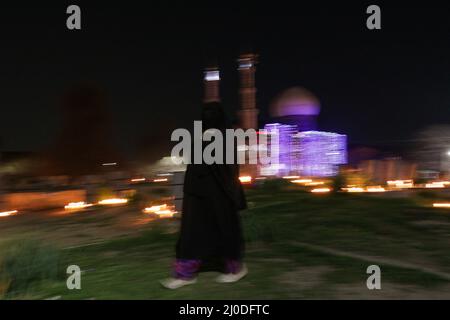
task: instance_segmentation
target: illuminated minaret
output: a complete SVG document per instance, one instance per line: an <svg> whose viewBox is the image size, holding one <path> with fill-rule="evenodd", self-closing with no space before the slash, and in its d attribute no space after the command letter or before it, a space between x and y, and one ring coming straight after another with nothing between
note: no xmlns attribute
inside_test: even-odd
<svg viewBox="0 0 450 320"><path fill-rule="evenodd" d="M241 108L239 112L240 124L241 128L246 129L258 129L258 115L259 111L256 107L256 99L255 76L256 66L258 55L249 53L251 54L243 54L238 58L240 78L240 92Z"/></svg>
<svg viewBox="0 0 450 320"><path fill-rule="evenodd" d="M204 73L204 86L205 90L204 97L204 101L205 103L214 102L219 102L220 100L220 93L219 89L220 79L220 72L218 68L219 67L207 67Z"/></svg>

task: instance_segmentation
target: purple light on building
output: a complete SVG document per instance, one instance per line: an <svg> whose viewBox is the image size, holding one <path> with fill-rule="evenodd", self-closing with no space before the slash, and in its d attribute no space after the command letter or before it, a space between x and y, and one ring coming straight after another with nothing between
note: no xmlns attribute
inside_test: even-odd
<svg viewBox="0 0 450 320"><path fill-rule="evenodd" d="M272 124L267 124L264 129L269 133L268 148L274 152L278 152L278 163L273 163L269 165L262 167L260 171L262 175L270 175L281 176L290 174L291 169L292 165L291 156L293 152L292 145L293 147L292 140L294 135L298 132L296 126L276 123ZM272 144L273 139L277 141L277 145L273 148ZM277 135L276 140L274 136L274 135Z"/></svg>
<svg viewBox="0 0 450 320"><path fill-rule="evenodd" d="M307 176L335 176L338 172L338 166L347 163L347 136L340 134L328 132L314 131L298 132L294 137L294 139L298 148L297 151L299 161L297 169L300 175Z"/></svg>
<svg viewBox="0 0 450 320"><path fill-rule="evenodd" d="M317 118L320 113L321 107L318 98L312 93L306 89L301 87L293 87L282 92L273 102L270 109L270 113L274 121L289 125L296 125L299 131L309 131L317 129Z"/></svg>
<svg viewBox="0 0 450 320"><path fill-rule="evenodd" d="M346 135L328 132L314 131L308 131L298 132L296 126L281 124L277 123L265 125L265 130L274 134L278 135L278 145L276 149L279 153L279 163L262 166L260 172L263 175L283 176L290 175L312 176L323 177L336 175L338 171L338 166L347 163L347 139Z"/></svg>

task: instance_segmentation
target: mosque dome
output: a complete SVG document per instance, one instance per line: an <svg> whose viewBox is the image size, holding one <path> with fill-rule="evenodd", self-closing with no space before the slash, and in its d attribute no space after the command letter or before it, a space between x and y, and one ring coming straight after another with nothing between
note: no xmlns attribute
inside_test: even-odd
<svg viewBox="0 0 450 320"><path fill-rule="evenodd" d="M272 117L300 116L317 116L320 112L320 103L317 97L312 93L306 89L302 87L292 87L282 92L275 100L271 106L270 113Z"/></svg>

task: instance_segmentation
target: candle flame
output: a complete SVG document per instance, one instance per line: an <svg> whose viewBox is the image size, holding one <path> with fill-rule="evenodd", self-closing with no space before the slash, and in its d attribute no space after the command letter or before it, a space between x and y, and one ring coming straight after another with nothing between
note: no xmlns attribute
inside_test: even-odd
<svg viewBox="0 0 450 320"><path fill-rule="evenodd" d="M174 210L174 206L169 206L166 204L161 204L163 205L158 205L146 208L144 210L145 213L154 214L155 214L162 218L170 218L174 216L174 215L178 212Z"/></svg>
<svg viewBox="0 0 450 320"><path fill-rule="evenodd" d="M99 201L98 204L103 205L109 205L124 204L128 203L128 199L118 198L115 198L111 199L107 199Z"/></svg>
<svg viewBox="0 0 450 320"><path fill-rule="evenodd" d="M73 210L82 209L93 206L93 204L88 204L84 202L74 202L70 203L64 207L67 210Z"/></svg>
<svg viewBox="0 0 450 320"><path fill-rule="evenodd" d="M250 184L252 181L252 177L250 176L243 176L239 177L240 182L243 184Z"/></svg>
<svg viewBox="0 0 450 320"><path fill-rule="evenodd" d="M314 193L327 193L331 192L331 189L329 188L315 188L317 189L312 189L311 192Z"/></svg>
<svg viewBox="0 0 450 320"><path fill-rule="evenodd" d="M379 193L386 192L386 189L380 186L375 186L371 187L367 187L367 192L374 193Z"/></svg>

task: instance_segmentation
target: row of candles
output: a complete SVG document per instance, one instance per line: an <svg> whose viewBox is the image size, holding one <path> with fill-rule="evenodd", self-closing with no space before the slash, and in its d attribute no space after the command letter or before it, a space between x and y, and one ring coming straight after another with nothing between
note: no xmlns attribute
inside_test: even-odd
<svg viewBox="0 0 450 320"><path fill-rule="evenodd" d="M174 206L166 204L160 204L162 205L153 206L145 208L143 212L147 214L153 214L159 217L164 218L169 218L174 216L177 212ZM73 211L71 212L81 211L95 206L95 204L89 203L82 201L77 202L72 202L66 205L64 208L67 211ZM105 199L98 202L97 201L97 205L102 206L116 206L128 204L129 200L125 198L112 198L110 199ZM17 210L11 210L9 211L0 212L0 217L7 217L16 215L20 212Z"/></svg>
<svg viewBox="0 0 450 320"><path fill-rule="evenodd" d="M342 191L350 193L381 193L394 190L415 188L414 182L411 180L397 180L393 181L387 181L387 185L390 189L388 190L381 186L370 186L366 187L358 186L349 186L341 189ZM316 181L312 179L307 179L296 176L288 176L283 178L295 184L313 188L309 191L312 193L319 194L329 193L333 190L326 186L326 181ZM177 212L172 205L163 204L145 208L142 212L149 214L154 214L160 217L173 217ZM128 199L124 198L112 198L99 201L96 205L105 206L113 206L128 204ZM82 202L72 202L65 206L64 209L70 211L80 211L94 206L94 204ZM424 185L425 188L430 189L437 189L450 187L450 181L436 181ZM11 210L9 211L0 212L0 218L19 214L18 210ZM242 184L252 184L254 179L250 176L240 176L240 180ZM450 208L450 203L434 203L432 207L439 208ZM130 180L133 182L145 182L146 178L138 178ZM153 182L167 182L168 178L162 178L160 179L154 179ZM254 180L260 180L258 177Z"/></svg>

